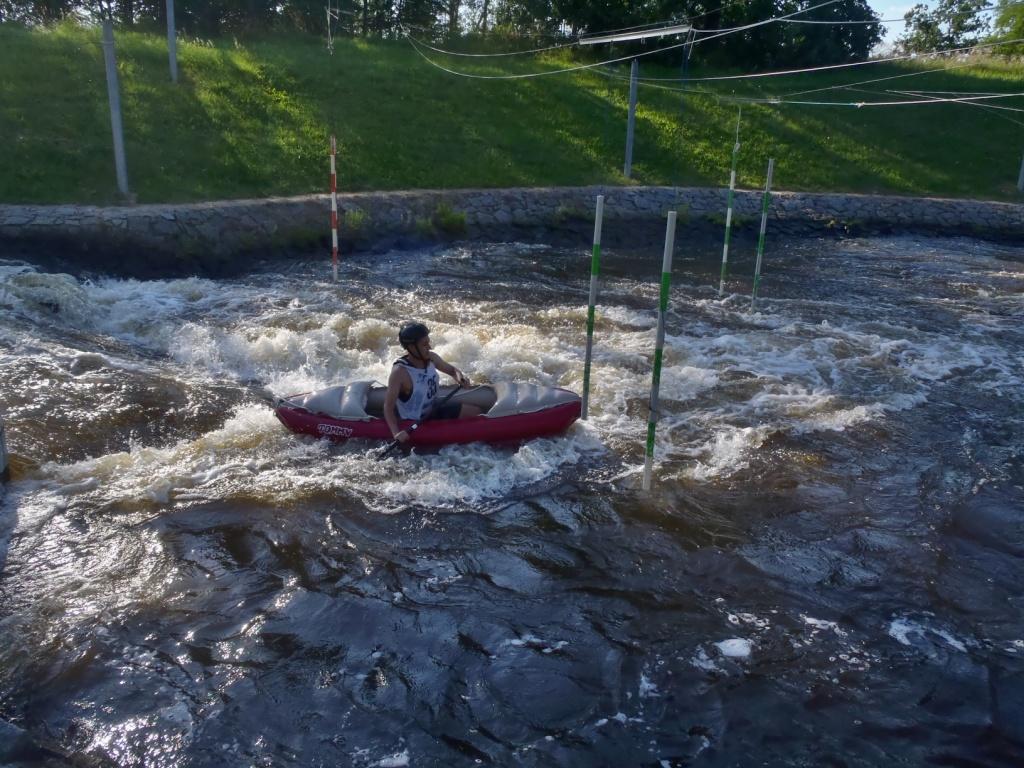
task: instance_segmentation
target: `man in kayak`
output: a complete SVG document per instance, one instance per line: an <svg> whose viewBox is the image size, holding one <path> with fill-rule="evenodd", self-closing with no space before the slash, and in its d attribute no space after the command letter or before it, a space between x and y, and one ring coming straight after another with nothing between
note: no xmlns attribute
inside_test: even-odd
<svg viewBox="0 0 1024 768"><path fill-rule="evenodd" d="M399 330L399 342L408 353L394 363L389 379L384 406L384 417L394 438L403 443L410 439L408 432L399 428L399 420L419 420L427 416L434 418L466 418L478 415L483 411L476 405L449 403L433 413L439 380L438 370L452 377L462 387L470 387L470 382L463 372L445 361L432 350L427 326L418 322L407 322Z"/></svg>

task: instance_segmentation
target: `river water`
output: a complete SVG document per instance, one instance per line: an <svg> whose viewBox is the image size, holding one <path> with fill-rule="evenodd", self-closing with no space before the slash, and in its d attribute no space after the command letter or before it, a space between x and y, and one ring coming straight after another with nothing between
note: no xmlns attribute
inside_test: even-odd
<svg viewBox="0 0 1024 768"><path fill-rule="evenodd" d="M1024 248L962 239L770 240L760 299L751 312L748 246L724 299L717 298L718 246L677 242L652 493L640 491L661 249L608 249L603 258L590 417L563 436L509 447L461 446L377 462L367 444L333 445L290 434L275 420L265 398L388 373L397 322L415 317L430 324L435 349L478 381L510 379L581 389L590 249L495 243L359 256L344 261L337 285L322 260L269 261L234 279L137 280L76 274L13 258L0 261L0 407L6 419L13 477L0 501L0 735L0 761L21 765L211 766L445 766L1022 765L1024 750Z"/></svg>

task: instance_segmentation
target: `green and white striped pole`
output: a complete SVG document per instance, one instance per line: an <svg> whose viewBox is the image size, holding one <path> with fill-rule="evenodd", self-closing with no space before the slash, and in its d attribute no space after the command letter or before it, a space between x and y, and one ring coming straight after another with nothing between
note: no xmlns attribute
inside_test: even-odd
<svg viewBox="0 0 1024 768"><path fill-rule="evenodd" d="M590 286L587 321L587 336L583 384L582 407L581 418L586 420L588 416L588 409L593 340L593 334L595 322L595 308L597 296L604 200L604 195L598 195L596 199L596 207L591 268Z"/></svg>
<svg viewBox="0 0 1024 768"><path fill-rule="evenodd" d="M733 148L729 190L727 200L727 208L724 243L719 287L718 294L720 298L723 294L726 276L733 210L733 205L737 166L740 147L739 134L741 111L740 106L737 118L735 143Z"/></svg>
<svg viewBox="0 0 1024 768"><path fill-rule="evenodd" d="M766 228L767 218L770 201L770 196L774 166L774 159L770 158L768 165L766 185L763 199L762 214L759 237L751 301L751 310L753 310L756 298L760 280Z"/></svg>
<svg viewBox="0 0 1024 768"><path fill-rule="evenodd" d="M668 306L677 213L669 210L667 224L661 281L656 342L650 399L645 461L642 486L645 491L650 490L656 427L659 411L659 393L665 331L665 325Z"/></svg>

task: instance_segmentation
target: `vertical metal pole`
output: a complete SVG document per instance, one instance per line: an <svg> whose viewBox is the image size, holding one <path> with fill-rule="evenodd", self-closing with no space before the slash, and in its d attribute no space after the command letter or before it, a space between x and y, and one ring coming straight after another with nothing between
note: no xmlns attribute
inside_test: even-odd
<svg viewBox="0 0 1024 768"><path fill-rule="evenodd" d="M596 208L591 266L590 287L586 330L587 335L583 383L582 408L581 417L585 421L588 417L588 409L594 326L595 322L595 309L598 287L602 224L603 218L604 196L599 194L596 199Z"/></svg>
<svg viewBox="0 0 1024 768"><path fill-rule="evenodd" d="M767 217L770 201L770 193L771 189L774 165L774 159L769 159L765 191L763 199L762 214L759 237L751 302L751 310L753 310L760 279L764 247Z"/></svg>
<svg viewBox="0 0 1024 768"><path fill-rule="evenodd" d="M1017 186L1019 191L1024 192L1024 156L1022 156L1022 161Z"/></svg>
<svg viewBox="0 0 1024 768"><path fill-rule="evenodd" d="M325 7L326 17L327 50L332 56L334 51L331 26L331 7L330 3Z"/></svg>
<svg viewBox="0 0 1024 768"><path fill-rule="evenodd" d="M119 87L114 48L113 26L111 20L108 18L103 21L102 36L110 112L117 183L122 196L126 198L130 195L128 184L127 168L125 154L121 113Z"/></svg>
<svg viewBox="0 0 1024 768"><path fill-rule="evenodd" d="M330 136L330 173L331 207L332 251L333 278L336 283L338 279L338 261L339 257L338 240L338 217L337 194L336 171L336 139L334 135Z"/></svg>
<svg viewBox="0 0 1024 768"><path fill-rule="evenodd" d="M631 68L629 102L627 125L625 165L623 173L626 178L631 178L634 138L635 115L637 102L638 72L638 60L633 58Z"/></svg>
<svg viewBox="0 0 1024 768"><path fill-rule="evenodd" d="M665 325L668 306L677 211L669 211L667 224L660 292L656 342L650 399L645 461L642 485L644 491L650 490L656 427L659 416L659 393L665 331Z"/></svg>
<svg viewBox="0 0 1024 768"><path fill-rule="evenodd" d="M176 48L176 34L174 4L174 0L166 0L168 50L170 71L170 75L172 83L178 83L178 68Z"/></svg>
<svg viewBox="0 0 1024 768"><path fill-rule="evenodd" d="M722 297L724 290L724 285L727 274L727 268L733 209L734 192L735 188L738 154L740 148L739 137L739 132L741 112L740 106L737 118L735 143L733 148L730 180L727 201L727 209L723 252L718 297Z"/></svg>
<svg viewBox="0 0 1024 768"><path fill-rule="evenodd" d="M685 86L688 73L688 64L693 48L694 33L692 29L687 32L681 68L680 91L679 131L682 145L684 141L684 127L685 101L686 97ZM685 156L681 145L678 156L679 163L675 186L673 207L679 210L679 187L685 163Z"/></svg>

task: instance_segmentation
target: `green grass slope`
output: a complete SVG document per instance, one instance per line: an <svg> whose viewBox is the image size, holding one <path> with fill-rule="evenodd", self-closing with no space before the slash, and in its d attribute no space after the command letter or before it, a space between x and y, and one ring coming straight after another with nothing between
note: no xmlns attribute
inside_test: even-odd
<svg viewBox="0 0 1024 768"><path fill-rule="evenodd" d="M466 79L437 70L404 42L338 41L333 56L317 38L293 35L253 41L183 41L179 46L180 84L170 84L164 36L120 31L117 42L130 185L139 202L175 202L325 192L328 184L327 138L333 131L339 140L338 186L342 191L429 188L585 185L624 183L721 186L727 184L737 108L732 96L777 96L815 90L792 99L859 101L880 97L852 90L817 91L832 85L913 74L861 87L939 91L1024 92L1024 64L993 60L949 61L944 72L922 73L941 64L887 65L751 81L692 81L688 95L655 87L641 87L632 182L622 177L628 82L591 71L516 80ZM747 104L743 108L738 184L745 187L762 186L768 157L776 158L776 189L948 196L1014 200L1024 141L1024 112L1024 98L989 101L987 106L952 104L882 107ZM0 24L0 203L114 203L117 198L100 32L68 24L47 30L27 30ZM492 59L431 56L449 68L480 74L526 73L574 65L565 54ZM679 73L643 62L641 75L671 77ZM693 78L716 74L694 71Z"/></svg>

